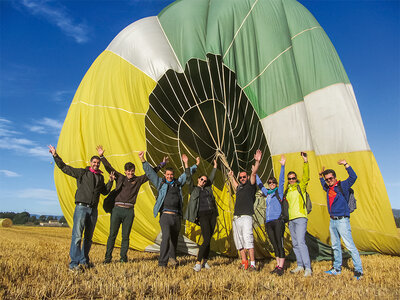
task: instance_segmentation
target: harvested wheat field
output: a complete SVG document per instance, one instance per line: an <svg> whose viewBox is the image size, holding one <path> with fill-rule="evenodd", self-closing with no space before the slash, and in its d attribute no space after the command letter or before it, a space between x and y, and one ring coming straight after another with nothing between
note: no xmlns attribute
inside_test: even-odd
<svg viewBox="0 0 400 300"><path fill-rule="evenodd" d="M157 254L139 252L130 250L128 254L130 261L124 264L117 262L106 265L102 264L106 247L102 245L93 245L91 255L95 267L82 273L73 273L68 270L70 234L70 228L48 228L15 226L11 228L0 228L0 299L140 299L144 298L153 299L161 298L178 299L267 299L271 298L288 299L344 298L349 299L400 299L400 288L400 257L395 257L380 255L362 256L365 274L361 281L354 280L352 271L346 268L342 271L342 275L335 277L327 276L322 272L330 268L332 262L314 262L312 266L314 273L312 278L305 278L301 275L286 274L280 278L269 273L274 266L274 260L259 261L260 272L253 272L238 270L238 260L224 257L215 257L210 262L212 269L195 273L192 269L196 258L189 256L178 256L180 266L176 269L168 268L161 271L157 266ZM119 258L119 249L114 249L114 260Z"/></svg>

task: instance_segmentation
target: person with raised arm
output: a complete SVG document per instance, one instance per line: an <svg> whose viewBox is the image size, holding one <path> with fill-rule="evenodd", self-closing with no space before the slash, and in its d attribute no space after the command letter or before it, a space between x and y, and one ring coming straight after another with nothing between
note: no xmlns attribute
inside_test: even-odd
<svg viewBox="0 0 400 300"><path fill-rule="evenodd" d="M239 183L235 178L232 170L228 173L231 184L236 193L236 198L232 228L235 245L240 254L242 260L240 268L245 270L256 271L254 247L253 226L253 221L255 194L257 189L256 180L256 174L259 167L262 154L261 150L258 149L254 156L255 163L252 167L252 171L250 177L245 171L239 172ZM249 252L250 262L250 266L249 266L246 252Z"/></svg>
<svg viewBox="0 0 400 300"><path fill-rule="evenodd" d="M49 151L52 155L56 164L61 171L70 176L76 178L77 184L77 190L75 196L75 208L73 218L73 224L70 251L70 258L69 269L73 271L78 271L84 268L89 268L94 265L90 262L89 254L92 243L93 234L97 220L98 212L97 208L99 201L100 194L107 195L111 190L115 177L114 173L110 173L109 183L105 184L102 172L99 168L101 163L100 157L94 155L90 160L90 166L83 168L75 168L65 164L52 145L49 145ZM83 231L84 233L83 245L81 246Z"/></svg>
<svg viewBox="0 0 400 300"><path fill-rule="evenodd" d="M144 151L139 151L139 157L141 161L146 175L152 184L156 187L158 194L153 210L154 218L160 213L160 223L162 235L162 239L160 247L160 254L158 264L162 268L166 267L169 261L170 261L173 266L177 266L176 255L176 251L181 223L181 219L183 206L182 187L190 176L190 170L188 164L188 158L185 153L181 155L185 170L178 178L174 178L174 170L169 167L165 168L165 177L159 177L144 157Z"/></svg>
<svg viewBox="0 0 400 300"><path fill-rule="evenodd" d="M304 271L304 276L308 277L312 275L311 264L308 248L305 241L305 237L307 229L308 215L305 201L306 199L306 189L310 178L309 173L309 165L307 155L305 152L301 152L301 156L304 162L303 167L303 173L301 181L298 180L297 175L294 171L290 171L287 175L288 185L283 197L287 199L289 206L289 230L291 235L293 248L296 257L297 267L289 271L294 274Z"/></svg>
<svg viewBox="0 0 400 300"><path fill-rule="evenodd" d="M127 254L129 247L129 239L134 217L134 208L140 188L143 184L149 180L146 175L136 176L135 173L135 165L131 162L127 162L124 166L124 175L115 170L104 156L105 149L100 145L96 148L107 172L115 174L116 184L115 193L116 193L114 206L111 212L109 237L108 238L104 263L106 264L112 262L112 254L119 229L122 225L122 238L120 252L120 262L128 262ZM157 173L166 163L168 157L164 157L164 160L158 166L153 169Z"/></svg>
<svg viewBox="0 0 400 300"><path fill-rule="evenodd" d="M197 272L203 268L210 269L208 262L210 250L210 242L215 229L217 216L218 216L218 211L212 189L212 183L213 183L217 168L217 161L213 160L213 168L208 176L204 174L198 177L196 186L193 185L191 179L189 183L190 200L189 201L183 218L195 224L200 225L203 238L203 242L199 248L199 250L196 263L193 269ZM192 172L195 172L200 161L198 157L196 166Z"/></svg>
<svg viewBox="0 0 400 300"><path fill-rule="evenodd" d="M330 217L330 223L329 228L334 258L333 267L324 273L331 275L341 275L342 260L341 237L346 247L349 251L351 255L354 267L354 276L357 280L361 279L363 275L363 271L361 259L358 250L355 245L352 236L350 222L350 216L349 199L352 191L351 188L357 179L357 175L347 161L343 159L338 161L338 164L344 166L349 176L346 180L341 181L336 179L336 172L332 169L326 169L323 167L320 173L320 182L323 188L327 193L327 206Z"/></svg>
<svg viewBox="0 0 400 300"><path fill-rule="evenodd" d="M274 176L267 178L268 188L265 188L261 180L257 174L256 177L256 181L258 186L266 198L266 210L265 227L270 241L273 247L277 264L275 268L271 273L281 276L284 274L284 269L285 253L283 245L283 239L285 228L285 218L282 207L285 177L285 164L286 160L284 155L282 155L280 161L281 167L279 179L279 188L277 179Z"/></svg>

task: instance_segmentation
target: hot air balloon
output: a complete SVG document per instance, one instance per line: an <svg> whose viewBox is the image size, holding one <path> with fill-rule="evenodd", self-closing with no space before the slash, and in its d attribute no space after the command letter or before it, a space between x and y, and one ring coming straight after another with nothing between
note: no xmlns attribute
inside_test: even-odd
<svg viewBox="0 0 400 300"><path fill-rule="evenodd" d="M76 167L83 167L94 153L96 145L101 144L107 149L106 157L115 168L121 171L126 161L133 161L137 166L136 173L141 171L138 152L145 149L148 162L155 165L167 154L178 173L183 171L180 155L185 152L192 161L198 156L203 159L198 172L210 173L215 157L220 161L213 188L219 211L216 230L211 245L211 251L232 256L237 254L231 232L234 202L235 198L227 182L226 172L231 169L236 173L242 170L250 171L256 149L264 151L259 173L262 180L280 170L279 159L282 153L287 157L287 169L301 173L302 163L298 152L308 151L312 178L307 188L313 203L313 211L309 214L308 231L312 257L323 256L323 245L329 245L329 216L326 206L326 195L319 184L318 173L322 166L335 167L338 159L345 158L359 175L354 187L358 209L352 213L351 220L354 242L360 250L400 255L400 240L383 180L374 156L370 149L353 89L335 49L324 31L308 10L295 0L245 0L231 1L181 0L171 4L156 16L142 19L129 25L116 36L90 67L75 94L61 132L57 148L66 163ZM158 251L161 239L159 222L152 214L156 190L148 183L141 187L136 205L130 247L143 251ZM72 224L74 204L75 181L55 168L55 181L61 206L68 223ZM178 251L194 254L201 239L199 226L186 222L182 228ZM100 207L98 220L93 241L106 244L110 217ZM272 250L265 246L266 234L259 220L254 227L257 257L270 256ZM344 170L336 167L338 178L347 178Z"/></svg>

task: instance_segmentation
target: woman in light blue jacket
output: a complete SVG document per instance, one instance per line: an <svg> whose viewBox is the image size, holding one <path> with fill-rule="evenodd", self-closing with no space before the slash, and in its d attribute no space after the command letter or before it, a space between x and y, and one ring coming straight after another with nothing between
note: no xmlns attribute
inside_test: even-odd
<svg viewBox="0 0 400 300"><path fill-rule="evenodd" d="M285 222L283 218L281 201L283 200L285 169L286 158L282 155L280 160L281 166L279 181L279 188L278 183L275 177L270 177L267 181L269 188L265 188L261 180L257 174L256 179L257 184L266 198L266 214L265 227L269 238L273 246L277 264L275 268L271 273L275 273L280 276L282 276L284 272L283 266L285 259L285 253L283 245L283 238L285 227Z"/></svg>

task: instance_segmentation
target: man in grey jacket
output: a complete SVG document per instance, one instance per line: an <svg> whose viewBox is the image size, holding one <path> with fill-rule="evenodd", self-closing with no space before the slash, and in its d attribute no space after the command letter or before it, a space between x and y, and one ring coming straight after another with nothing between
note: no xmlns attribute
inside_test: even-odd
<svg viewBox="0 0 400 300"><path fill-rule="evenodd" d="M170 257L176 266L176 250L181 223L183 200L181 189L190 175L190 170L188 164L188 159L186 155L182 153L182 161L184 162L185 172L177 179L174 178L174 169L166 167L164 177L159 177L148 162L144 158L144 151L139 152L139 157L143 164L143 169L146 175L156 188L158 192L158 194L153 211L154 217L157 217L157 214L160 213L160 223L162 235L162 239L160 247L160 253L158 265L161 267L166 267Z"/></svg>
<svg viewBox="0 0 400 300"><path fill-rule="evenodd" d="M77 190L75 196L75 203L76 205L73 217L73 225L70 252L70 256L71 260L69 266L70 270L75 271L81 270L80 266L83 267L91 267L89 256L89 252L91 247L93 234L97 220L98 213L97 208L99 200L100 194L107 195L110 191L112 187L114 178L114 173L110 174L110 181L105 185L104 178L99 169L100 165L100 158L97 156L93 156L90 161L90 166L83 168L76 168L66 165L56 151L55 147L49 144L49 152L52 154L56 164L62 172L77 179ZM82 248L81 244L83 232L85 232Z"/></svg>

